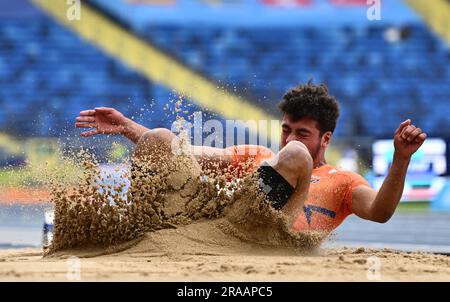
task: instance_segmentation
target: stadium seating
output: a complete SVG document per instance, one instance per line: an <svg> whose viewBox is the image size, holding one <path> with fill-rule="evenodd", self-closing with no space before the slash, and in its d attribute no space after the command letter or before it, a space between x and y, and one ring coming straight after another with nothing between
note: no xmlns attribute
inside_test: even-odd
<svg viewBox="0 0 450 302"><path fill-rule="evenodd" d="M80 110L97 106L115 106L125 114L152 127L170 127L170 119L165 118L170 112L162 110L164 105L175 96L164 87L150 83L144 78L117 61L104 54L91 45L46 17L41 17L31 22L24 20L0 20L0 81L2 89L0 91L0 130L23 137L32 136L63 136L73 132L74 118ZM146 108L143 112L140 108Z"/></svg>
<svg viewBox="0 0 450 302"><path fill-rule="evenodd" d="M450 131L450 109L448 105L450 81L450 54L447 46L433 35L424 25L417 24L400 29L406 34L397 42L388 42L385 37L388 27L384 26L327 28L321 27L245 29L221 28L205 28L200 31L193 28L166 26L162 27L148 27L147 39L195 69L213 79L237 88L242 93L262 106L274 109L276 102L288 88L312 78L317 82L325 82L343 105L341 123L337 130L338 135L353 135L386 136L391 134L403 118L411 117L430 133L436 135L448 135Z"/></svg>
<svg viewBox="0 0 450 302"><path fill-rule="evenodd" d="M393 31L400 36L396 39L389 38L390 27L385 23L362 26L309 25L267 28L263 27L203 26L200 31L197 26L175 25L150 25L143 30L146 39L175 58L233 92L237 93L270 111L276 110L276 103L288 88L313 78L315 82L325 82L342 105L342 113L336 136L361 136L389 137L402 119L411 118L432 136L450 136L450 91L450 53L447 45L430 32L424 24L418 22L394 27ZM108 56L42 14L31 22L24 19L1 19L0 27L0 130L23 136L58 136L73 131L73 119L79 110L99 105L115 107L150 127L170 127L170 122L163 109L168 100L174 98L170 90L150 82L115 59ZM140 112L143 107L152 108Z"/></svg>

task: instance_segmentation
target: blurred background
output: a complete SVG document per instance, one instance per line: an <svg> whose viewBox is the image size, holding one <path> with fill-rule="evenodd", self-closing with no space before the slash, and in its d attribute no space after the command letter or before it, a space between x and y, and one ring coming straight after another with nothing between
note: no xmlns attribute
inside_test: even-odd
<svg viewBox="0 0 450 302"><path fill-rule="evenodd" d="M450 128L450 1L446 0L115 0L0 0L0 248L41 245L45 209L50 208L48 187L41 183L42 165L60 168L59 153L85 146L97 155L101 162L119 162L129 154L133 147L123 138L99 137L81 141L73 123L80 110L101 106L113 107L147 127L170 127L175 118L172 110L179 99L183 98L183 109L177 113L189 116L196 111L202 111L204 119L233 120L280 120L276 105L287 90L312 78L315 83L325 83L341 105L341 115L327 159L334 165L363 174L375 188L379 187L389 168L393 150L391 138L398 124L409 117L431 137L413 158L399 210L387 224L378 224L349 217L338 230L329 245L359 245L450 253L450 180L448 176Z"/></svg>

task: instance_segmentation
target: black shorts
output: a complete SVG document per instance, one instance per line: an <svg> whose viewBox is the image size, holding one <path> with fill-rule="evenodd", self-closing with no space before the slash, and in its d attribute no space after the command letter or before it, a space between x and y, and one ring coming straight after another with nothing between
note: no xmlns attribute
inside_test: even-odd
<svg viewBox="0 0 450 302"><path fill-rule="evenodd" d="M260 190L266 194L269 201L273 208L278 210L282 208L287 202L289 198L293 193L295 189L289 182L285 179L272 167L265 162L257 169L259 180L258 178L258 183Z"/></svg>

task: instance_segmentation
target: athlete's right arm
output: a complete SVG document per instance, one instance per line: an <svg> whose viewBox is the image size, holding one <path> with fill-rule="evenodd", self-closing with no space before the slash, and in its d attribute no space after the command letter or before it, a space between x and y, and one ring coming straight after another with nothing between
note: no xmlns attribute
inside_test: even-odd
<svg viewBox="0 0 450 302"><path fill-rule="evenodd" d="M222 170L228 168L232 164L234 156L234 151L230 148L218 148L206 146L192 146L192 151L193 155L201 165L204 170L209 169L211 170L216 169L220 169Z"/></svg>
<svg viewBox="0 0 450 302"><path fill-rule="evenodd" d="M116 109L103 107L98 107L98 108L81 111L78 117L77 116L75 126L78 128L91 128L93 129L81 133L81 136L88 137L99 134L119 135L123 135L129 139L136 145L143 134L150 130L126 117ZM194 156L200 163L202 167L211 169L216 168L223 169L228 167L232 162L234 154L233 150L229 148L217 148L205 146L192 146L192 152Z"/></svg>
<svg viewBox="0 0 450 302"><path fill-rule="evenodd" d="M136 144L142 135L149 130L149 129L129 119L114 108L98 107L98 108L81 111L78 117L77 116L75 126L78 128L93 128L93 129L81 133L81 136L88 137L98 134L123 135Z"/></svg>

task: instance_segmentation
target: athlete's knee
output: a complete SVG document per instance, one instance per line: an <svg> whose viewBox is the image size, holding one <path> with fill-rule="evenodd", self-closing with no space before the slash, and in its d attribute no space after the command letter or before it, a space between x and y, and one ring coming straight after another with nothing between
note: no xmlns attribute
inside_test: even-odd
<svg viewBox="0 0 450 302"><path fill-rule="evenodd" d="M170 130L163 128L156 128L158 129L154 129L150 130L143 134L138 143L138 144L142 145L151 146L157 144L159 144L170 145L172 141L175 136Z"/></svg>
<svg viewBox="0 0 450 302"><path fill-rule="evenodd" d="M137 145L134 153L135 157L144 157L152 154L155 152L159 154L163 154L169 152L171 147L171 142L175 136L172 132L167 129L159 128L153 129L148 131L142 135Z"/></svg>
<svg viewBox="0 0 450 302"><path fill-rule="evenodd" d="M301 173L312 169L313 164L313 160L306 146L302 143L298 141L291 141L281 150L280 150L278 163L277 164L285 167L285 169L292 171L296 173Z"/></svg>

